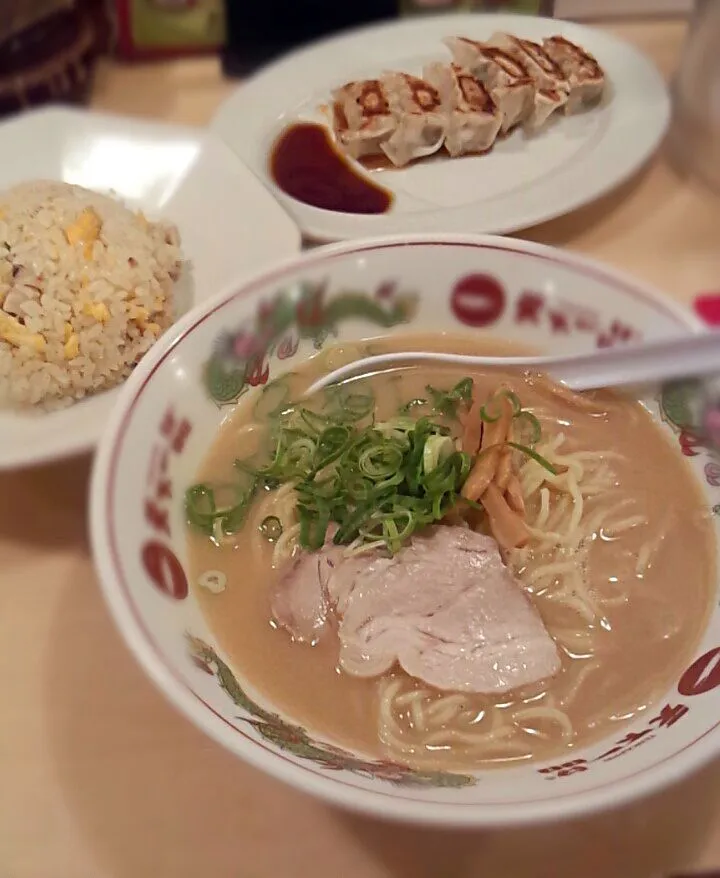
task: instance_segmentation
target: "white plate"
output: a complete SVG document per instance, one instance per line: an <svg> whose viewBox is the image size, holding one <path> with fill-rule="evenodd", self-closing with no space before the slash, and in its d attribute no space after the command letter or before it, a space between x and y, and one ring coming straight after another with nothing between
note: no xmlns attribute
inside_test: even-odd
<svg viewBox="0 0 720 878"><path fill-rule="evenodd" d="M165 217L179 227L184 255L192 265L178 291L180 311L204 300L274 260L292 255L300 249L300 233L295 225L247 168L213 135L200 130L151 123L67 109L52 109L25 114L0 125L0 190L27 179L39 178L62 180L105 192L112 190L129 206L142 209L150 218ZM117 389L87 398L60 412L22 414L0 410L0 470L63 457L94 448L115 401Z"/></svg>
<svg viewBox="0 0 720 878"><path fill-rule="evenodd" d="M662 138L669 120L669 99L665 85L657 69L636 49L598 30L559 20L509 15L476 14L431 16L361 29L314 44L273 64L237 90L219 109L212 127L273 190L307 235L323 240L337 240L377 234L445 231L506 232L523 228L570 211L594 199L626 179L649 158ZM424 62L450 57L440 40L456 33L483 40L499 29L537 40L558 33L585 47L596 56L609 78L608 98L601 107L578 116L560 119L547 131L529 141L519 131L497 145L490 155L450 160L441 158L404 169L376 172L375 179L396 194L392 209L386 214L370 216L336 213L304 205L278 192L267 173L268 155L273 139L286 124L299 120L326 121L318 107L328 101L330 90L348 80L376 75L390 67L420 74Z"/></svg>

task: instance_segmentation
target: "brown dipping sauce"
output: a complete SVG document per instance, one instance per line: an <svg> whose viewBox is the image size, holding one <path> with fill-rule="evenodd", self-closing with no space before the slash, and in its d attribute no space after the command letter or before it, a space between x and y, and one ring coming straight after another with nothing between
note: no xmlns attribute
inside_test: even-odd
<svg viewBox="0 0 720 878"><path fill-rule="evenodd" d="M357 171L336 147L328 131L324 126L313 123L294 123L283 130L272 147L269 164L271 177L282 191L299 201L315 207L339 212L361 214L381 214L387 212L393 201L392 194Z"/></svg>

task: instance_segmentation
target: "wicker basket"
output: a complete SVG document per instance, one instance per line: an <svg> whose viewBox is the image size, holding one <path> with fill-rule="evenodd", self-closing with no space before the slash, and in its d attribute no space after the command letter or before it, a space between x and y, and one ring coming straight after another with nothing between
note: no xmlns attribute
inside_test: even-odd
<svg viewBox="0 0 720 878"><path fill-rule="evenodd" d="M4 9L0 22L0 115L49 102L83 102L87 96L95 60L104 46L107 36L103 3L86 0L0 0Z"/></svg>

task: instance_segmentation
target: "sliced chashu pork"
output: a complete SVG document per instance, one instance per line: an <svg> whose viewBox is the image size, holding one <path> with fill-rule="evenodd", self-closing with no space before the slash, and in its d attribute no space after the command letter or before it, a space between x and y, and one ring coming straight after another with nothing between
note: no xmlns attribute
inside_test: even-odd
<svg viewBox="0 0 720 878"><path fill-rule="evenodd" d="M272 596L272 610L275 620L284 628L290 632L295 640L312 644L317 642L326 627L333 603L328 588L330 578L337 566L343 562L344 548L334 546L330 541L320 550L312 553L302 552L290 561L281 576Z"/></svg>
<svg viewBox="0 0 720 878"><path fill-rule="evenodd" d="M298 640L316 642L334 622L340 642L340 667L349 674L368 677L380 675L398 664L410 675L440 690L500 694L553 676L560 668L560 656L539 615L501 559L496 543L489 537L461 527L437 526L418 534L391 559L378 551L346 557L338 547L328 546L318 552L299 555L281 577L271 602L275 620Z"/></svg>

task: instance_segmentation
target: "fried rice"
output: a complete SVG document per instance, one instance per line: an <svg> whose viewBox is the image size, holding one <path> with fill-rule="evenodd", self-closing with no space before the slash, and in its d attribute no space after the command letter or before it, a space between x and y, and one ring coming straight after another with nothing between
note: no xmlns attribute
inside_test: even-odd
<svg viewBox="0 0 720 878"><path fill-rule="evenodd" d="M141 212L135 213L113 198L71 184L34 180L0 193L0 406L59 408L89 394L118 385L174 318L173 292L183 266L178 230L167 222L149 222Z"/></svg>

